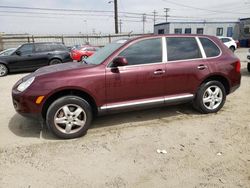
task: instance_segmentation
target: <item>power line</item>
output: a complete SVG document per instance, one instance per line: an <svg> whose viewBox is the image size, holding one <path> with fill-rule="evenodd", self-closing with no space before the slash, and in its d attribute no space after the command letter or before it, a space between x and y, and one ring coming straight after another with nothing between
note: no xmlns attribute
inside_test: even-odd
<svg viewBox="0 0 250 188"><path fill-rule="evenodd" d="M173 4L179 6L188 8L192 9L205 11L217 13L223 13L238 14L250 14L248 13L236 12L228 11L224 11L214 10L202 8L196 7L191 6L179 3L174 2L169 0L163 0L161 1L165 1L165 2Z"/></svg>

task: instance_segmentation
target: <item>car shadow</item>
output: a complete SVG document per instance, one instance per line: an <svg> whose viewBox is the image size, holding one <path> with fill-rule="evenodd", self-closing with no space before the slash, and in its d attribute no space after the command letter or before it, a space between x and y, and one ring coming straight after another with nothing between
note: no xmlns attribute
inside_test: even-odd
<svg viewBox="0 0 250 188"><path fill-rule="evenodd" d="M186 103L188 104L183 104L175 106L168 106L159 108L155 108L144 110L140 110L136 111L126 112L101 116L95 118L90 129L97 130L103 127L109 127L116 126L120 124L128 123L128 124L132 123L141 122L159 119L163 119L167 122L169 118L173 119L175 117L186 115L190 115L194 116L195 115L200 116L199 112L195 111L190 103ZM60 140L53 135L48 129L44 122L42 122L37 119L31 119L23 117L16 113L9 121L9 128L11 132L20 137L29 137L40 138L48 140ZM141 123L140 126L144 126Z"/></svg>
<svg viewBox="0 0 250 188"><path fill-rule="evenodd" d="M243 76L250 77L250 72L248 72L247 68L243 68L242 70L241 68L241 75Z"/></svg>
<svg viewBox="0 0 250 188"><path fill-rule="evenodd" d="M40 125L38 120L34 119L31 119L23 117L20 115L16 113L10 120L8 126L11 132L18 136L23 137L31 137L38 138L40 137L40 133L42 129L41 125Z"/></svg>
<svg viewBox="0 0 250 188"><path fill-rule="evenodd" d="M186 115L199 115L201 114L193 109L191 103L186 103L188 104L184 104L172 106L168 106L157 108L155 108L144 110L133 111L114 114L107 115L98 117L94 120L92 127L89 129L97 129L103 127L115 126L124 123L128 123L141 122L159 119L165 119L167 122L167 118L171 118L172 119L177 116Z"/></svg>

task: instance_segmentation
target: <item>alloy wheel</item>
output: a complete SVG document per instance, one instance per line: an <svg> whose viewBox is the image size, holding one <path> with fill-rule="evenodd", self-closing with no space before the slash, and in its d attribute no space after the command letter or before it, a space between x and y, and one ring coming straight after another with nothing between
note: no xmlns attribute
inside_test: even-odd
<svg viewBox="0 0 250 188"><path fill-rule="evenodd" d="M209 87L205 90L203 97L203 103L206 108L210 110L213 110L219 107L223 100L223 93L220 87L214 85Z"/></svg>
<svg viewBox="0 0 250 188"><path fill-rule="evenodd" d="M83 108L77 105L73 104L67 104L59 109L55 114L54 120L55 126L60 132L67 134L72 134L77 132L83 128L85 126L86 122L86 114Z"/></svg>

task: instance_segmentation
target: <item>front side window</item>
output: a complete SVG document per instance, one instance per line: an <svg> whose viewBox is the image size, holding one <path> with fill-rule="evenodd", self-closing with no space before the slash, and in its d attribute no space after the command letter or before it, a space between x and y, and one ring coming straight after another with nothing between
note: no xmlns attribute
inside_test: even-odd
<svg viewBox="0 0 250 188"><path fill-rule="evenodd" d="M220 50L212 41L207 38L200 38L200 41L203 46L203 48L205 52L207 57L215 57L219 55L220 54Z"/></svg>
<svg viewBox="0 0 250 188"><path fill-rule="evenodd" d="M26 44L22 46L17 50L21 52L21 55L25 55L32 54L33 50L33 44Z"/></svg>
<svg viewBox="0 0 250 188"><path fill-rule="evenodd" d="M218 36L222 36L223 34L223 28L217 28L216 36L217 35Z"/></svg>
<svg viewBox="0 0 250 188"><path fill-rule="evenodd" d="M167 38L167 49L168 61L184 60L201 58L202 56L200 52L200 50L195 38L193 37L169 37L171 38Z"/></svg>
<svg viewBox="0 0 250 188"><path fill-rule="evenodd" d="M125 57L127 60L129 65L147 64L152 63L157 63L162 62L162 42L161 38L158 38L154 39L148 39L141 41L137 42L134 44L133 44L127 48L118 55L119 56Z"/></svg>

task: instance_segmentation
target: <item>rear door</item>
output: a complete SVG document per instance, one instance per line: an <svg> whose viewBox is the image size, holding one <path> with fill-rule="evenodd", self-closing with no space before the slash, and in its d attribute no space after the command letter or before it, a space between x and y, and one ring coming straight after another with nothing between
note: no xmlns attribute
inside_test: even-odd
<svg viewBox="0 0 250 188"><path fill-rule="evenodd" d="M128 62L128 66L118 67L118 71L111 68L112 67L107 67L106 72L106 95L107 109L123 107L125 108L140 105L146 105L149 103L157 103L164 104L165 84L165 64L163 63L162 48L162 37L157 37L159 38L147 39L137 41L129 46L118 55L126 58Z"/></svg>
<svg viewBox="0 0 250 188"><path fill-rule="evenodd" d="M167 58L168 60L166 66L166 88L167 86L166 93L168 95L177 95L184 96L194 94L198 86L203 79L209 74L209 70L205 56L205 54L200 42L197 37L166 37L167 53Z"/></svg>

